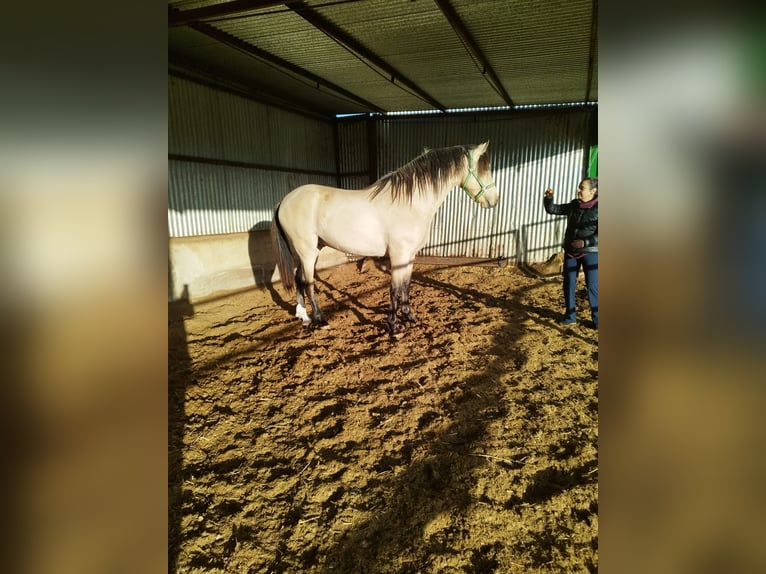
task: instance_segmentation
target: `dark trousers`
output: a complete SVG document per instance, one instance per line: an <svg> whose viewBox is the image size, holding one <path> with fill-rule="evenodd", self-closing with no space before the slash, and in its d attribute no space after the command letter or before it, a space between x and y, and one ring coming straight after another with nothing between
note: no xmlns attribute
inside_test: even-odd
<svg viewBox="0 0 766 574"><path fill-rule="evenodd" d="M575 300L576 284L579 268L583 269L592 319L597 328L598 324L598 252L584 254L582 258L569 258L565 254L563 272L563 285L565 304L565 313L564 320L574 320L576 316L576 305Z"/></svg>

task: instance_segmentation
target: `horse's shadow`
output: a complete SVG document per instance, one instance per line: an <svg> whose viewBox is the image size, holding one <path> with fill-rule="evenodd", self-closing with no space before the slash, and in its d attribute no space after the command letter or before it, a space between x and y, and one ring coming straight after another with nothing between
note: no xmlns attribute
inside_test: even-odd
<svg viewBox="0 0 766 574"><path fill-rule="evenodd" d="M548 307L542 307L526 303L522 303L519 299L522 292L513 292L514 298L502 297L491 295L470 287L458 287L452 284L429 277L427 273L413 272L413 283L421 286L433 288L453 295L466 304L466 302L479 303L488 307L498 308L504 312L515 310L520 311L536 322L543 324L564 334L577 337L588 342L586 337L570 329L565 328L558 323L562 314ZM549 281L538 277L539 283L544 284ZM527 289L533 289L539 285L535 284Z"/></svg>
<svg viewBox="0 0 766 574"><path fill-rule="evenodd" d="M320 572L366 572L377 574L390 571L386 562L405 550L415 557L452 553L445 540L425 533L433 517L446 513L459 514L467 511L473 503L469 478L485 462L482 458L481 446L491 420L502 416L512 406L503 404L505 399L495 373L526 361L526 353L513 343L525 330L514 325L516 318L530 318L541 323L555 323L558 316L554 311L518 302L528 290L539 288L536 284L498 296L484 293L478 288L456 286L429 276L428 271L413 273L412 283L424 289L448 294L453 308L443 312L452 313L482 307L495 309L505 317L487 348L485 369L454 382L455 388L454 406L444 408L452 417L451 423L434 433L422 435L411 441L389 460L382 456L379 465L402 466L402 471L385 487L383 501L368 518L344 533L327 553ZM588 473L591 467L583 467L565 475L537 474L524 496L537 502L553 497L563 488L568 488L594 479ZM377 310L361 303L357 295L344 301L350 306L361 305L354 313L368 314ZM527 501L510 495L505 503L510 510ZM477 557L470 572L490 572ZM447 381L443 381L441 392L448 392ZM403 384L418 384L404 376ZM413 305L417 312L418 300L413 298ZM415 451L419 456L410 460Z"/></svg>
<svg viewBox="0 0 766 574"><path fill-rule="evenodd" d="M255 287L263 286L269 293L273 302L287 312L292 313L294 309L286 298L281 295L272 281L272 272L276 264L275 260L269 254L269 248L264 248L264 243L270 246L270 242L264 234L268 233L271 224L271 220L262 220L248 230L248 254Z"/></svg>
<svg viewBox="0 0 766 574"><path fill-rule="evenodd" d="M571 329L567 329L559 324L560 312L547 307L520 302L520 297L523 293L517 292L511 293L507 296L495 296L471 287L459 286L430 277L429 271L412 271L411 284L449 294L455 298L461 308L478 304L490 308L495 308L505 313L519 312L536 322L567 335L577 337L585 341L587 337ZM366 304L361 297L378 290L385 289L384 285L377 285L359 294L352 294L346 285L316 276L315 281L323 287L321 295L329 299L328 316L332 325L332 315L345 310L353 314L358 325L375 329L377 336L391 336L386 320L389 307L387 303L372 305ZM291 314L295 309L278 291L271 282L266 286L275 304ZM420 301L413 297L411 302L417 316ZM549 282L538 277L538 283L526 289L532 289ZM409 326L408 331L423 326L422 319L418 324ZM387 272L386 268L375 263L380 271ZM362 266L357 261L357 268L361 271ZM454 312L457 306L447 311Z"/></svg>
<svg viewBox="0 0 766 574"><path fill-rule="evenodd" d="M292 314L294 310L294 305L291 305L274 286L274 283L269 282L264 286L269 293L273 302L282 309L288 313Z"/></svg>
<svg viewBox="0 0 766 574"><path fill-rule="evenodd" d="M374 305L367 305L357 296L353 295L342 287L329 282L328 280L317 277L316 281L324 287L322 294L332 301L332 306L327 309L337 313L340 309L345 309L351 312L356 318L359 324L363 325L381 327L371 316L379 316L384 317L389 308L384 304ZM363 293L366 294L378 289L378 286Z"/></svg>

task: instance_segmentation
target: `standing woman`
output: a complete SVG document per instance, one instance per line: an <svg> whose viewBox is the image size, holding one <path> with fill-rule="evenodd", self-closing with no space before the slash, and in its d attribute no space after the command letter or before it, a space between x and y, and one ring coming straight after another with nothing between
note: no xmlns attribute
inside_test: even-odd
<svg viewBox="0 0 766 574"><path fill-rule="evenodd" d="M581 267L584 273L592 319L594 327L598 328L598 178L585 178L578 185L577 198L566 204L553 204L553 190L549 188L545 191L543 203L547 213L554 215L567 215L567 225L562 246L565 253L563 271L563 284L565 308L562 325L571 325L576 323L575 291L577 276Z"/></svg>

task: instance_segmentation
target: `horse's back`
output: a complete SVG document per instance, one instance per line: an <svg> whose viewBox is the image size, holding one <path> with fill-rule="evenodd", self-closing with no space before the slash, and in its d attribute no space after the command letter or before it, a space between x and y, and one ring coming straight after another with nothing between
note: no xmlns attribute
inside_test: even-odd
<svg viewBox="0 0 766 574"><path fill-rule="evenodd" d="M321 202L325 204L331 204L337 201L341 201L361 197L365 197L365 193L354 190L349 190L316 184L305 184L291 190L281 202L281 206L285 209L298 211L305 210L309 210L316 211Z"/></svg>
<svg viewBox="0 0 766 574"><path fill-rule="evenodd" d="M307 184L294 189L281 202L279 210L280 222L291 237L296 248L302 241L305 246L314 244L316 240L320 240L329 246L343 252L369 256L382 256L386 254L387 246L387 234L377 207L365 190L348 190L314 184Z"/></svg>

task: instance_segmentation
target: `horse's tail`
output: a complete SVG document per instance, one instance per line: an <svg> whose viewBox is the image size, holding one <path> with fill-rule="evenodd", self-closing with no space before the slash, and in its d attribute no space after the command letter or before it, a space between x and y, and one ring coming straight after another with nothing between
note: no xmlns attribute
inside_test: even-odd
<svg viewBox="0 0 766 574"><path fill-rule="evenodd" d="M294 264L294 259L286 236L278 217L279 209L279 204L275 211L271 226L272 247L276 260L281 280L288 293L292 293L295 287Z"/></svg>

